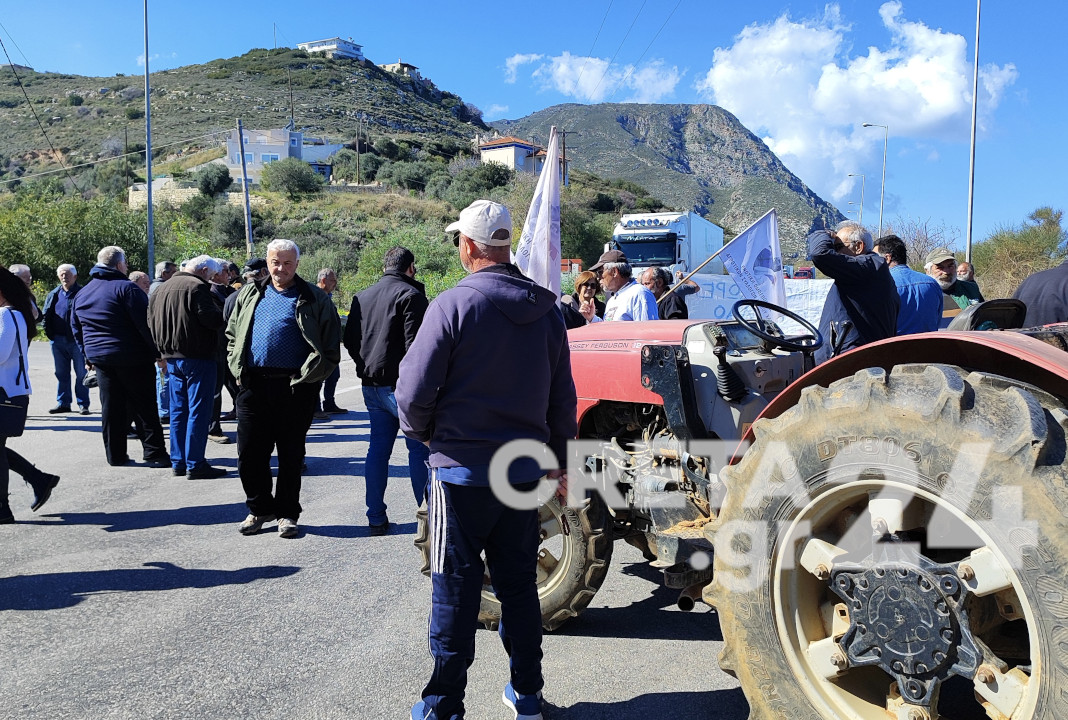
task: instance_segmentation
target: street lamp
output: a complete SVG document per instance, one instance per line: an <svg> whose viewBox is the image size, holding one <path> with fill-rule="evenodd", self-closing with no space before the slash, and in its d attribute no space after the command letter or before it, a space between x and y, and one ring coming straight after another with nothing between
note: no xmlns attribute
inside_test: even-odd
<svg viewBox="0 0 1068 720"><path fill-rule="evenodd" d="M884 125L870 123L864 122L861 127L880 127L884 129L884 149L882 173L882 178L880 196L880 215L878 236L881 237L883 213L883 208L885 189L885 181L886 159L888 136L888 127Z"/></svg>
<svg viewBox="0 0 1068 720"><path fill-rule="evenodd" d="M862 188L860 206L859 222L863 225L863 206L864 202L865 182L865 176L866 175L862 174L851 173L847 176L852 177L858 176L862 178Z"/></svg>

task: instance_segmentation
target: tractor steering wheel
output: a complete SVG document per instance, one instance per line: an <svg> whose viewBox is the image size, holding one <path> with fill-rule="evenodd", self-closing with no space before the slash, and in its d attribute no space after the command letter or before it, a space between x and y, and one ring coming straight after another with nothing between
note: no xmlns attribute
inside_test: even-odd
<svg viewBox="0 0 1068 720"><path fill-rule="evenodd" d="M819 330L807 320L799 315L784 308L765 301L754 299L741 299L732 306L732 315L744 328L772 346L786 350L807 353L813 353L823 345L824 339ZM793 336L784 336L774 324L765 320L760 311L761 307L780 314L798 323L808 332ZM745 307L754 309L755 321L743 317L740 310Z"/></svg>

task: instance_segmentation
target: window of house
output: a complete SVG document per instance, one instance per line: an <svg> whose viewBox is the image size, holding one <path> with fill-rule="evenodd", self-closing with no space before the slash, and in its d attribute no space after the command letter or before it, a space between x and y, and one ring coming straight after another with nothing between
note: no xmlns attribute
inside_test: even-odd
<svg viewBox="0 0 1068 720"><path fill-rule="evenodd" d="M297 145L297 138L291 136L290 141L290 146L292 147L296 147Z"/></svg>
<svg viewBox="0 0 1068 720"><path fill-rule="evenodd" d="M249 152L248 152L246 153L245 154L245 163L248 164L252 164L254 161L254 157L253 153Z"/></svg>
<svg viewBox="0 0 1068 720"><path fill-rule="evenodd" d="M263 165L264 164L277 161L280 159L280 155L276 153L263 153L261 156Z"/></svg>

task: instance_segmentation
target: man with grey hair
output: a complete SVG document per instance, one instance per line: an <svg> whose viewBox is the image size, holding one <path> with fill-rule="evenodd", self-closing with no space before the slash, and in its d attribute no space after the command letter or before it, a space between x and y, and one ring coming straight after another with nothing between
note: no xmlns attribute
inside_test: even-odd
<svg viewBox="0 0 1068 720"><path fill-rule="evenodd" d="M129 280L139 287L147 296L150 290L151 281L147 274L142 271L134 271L129 274Z"/></svg>
<svg viewBox="0 0 1068 720"><path fill-rule="evenodd" d="M338 406L335 400L336 387L340 379L340 364L331 375L324 381L322 395L322 402L317 404L315 419L327 419L330 414L347 414L347 410ZM334 270L329 268L321 268L317 275L317 285L330 299L336 310L336 303L332 295L337 286L337 276Z"/></svg>
<svg viewBox="0 0 1068 720"><path fill-rule="evenodd" d="M835 281L826 298L819 326L825 342L815 355L816 364L820 363L840 353L874 341L892 337L896 334L897 318L900 302L895 283L885 259L872 251L873 241L869 232L858 222L846 221L839 224L834 231L820 230L807 237L808 252L815 267Z"/></svg>
<svg viewBox="0 0 1068 720"><path fill-rule="evenodd" d="M153 294L158 288L178 271L178 267L174 262L168 261L161 261L155 265L155 276L150 286L149 295Z"/></svg>
<svg viewBox="0 0 1068 720"><path fill-rule="evenodd" d="M306 438L322 381L329 376L340 361L340 323L335 309L323 291L298 276L299 248L291 240L277 239L268 244L266 261L269 277L241 287L226 329L229 366L239 385L237 401L238 429L237 433L238 469L250 513L238 528L245 535L257 534L265 523L278 519L278 536L289 539L298 536L297 521L302 510L299 499ZM277 486L272 494L271 456L276 447L278 455Z"/></svg>
<svg viewBox="0 0 1068 720"><path fill-rule="evenodd" d="M607 300L603 321L643 321L660 319L655 295L646 287L634 280L632 268L625 254L619 250L609 250L601 255L597 262L589 270L595 273L606 293L612 296ZM600 322L601 318L597 317L591 304L583 313L589 323Z"/></svg>
<svg viewBox="0 0 1068 720"><path fill-rule="evenodd" d="M70 412L72 405L71 374L72 367L75 377L73 395L77 400L82 415L89 414L90 397L89 389L82 384L86 373L85 360L74 338L70 323L74 297L83 288L77 281L77 271L74 265L64 263L58 266L56 275L60 282L45 298L43 314L45 334L50 340L57 382L57 405L48 411L53 414Z"/></svg>
<svg viewBox="0 0 1068 720"><path fill-rule="evenodd" d="M104 445L108 463L114 467L127 464L127 432L130 426L129 411L140 422L143 432L141 439L144 460L149 467L170 467L153 392L153 362L159 358L147 321L148 297L126 277L128 271L125 252L117 246L107 246L98 253L98 263L90 271L91 280L75 297L71 321L74 336L88 364L96 368L99 387Z"/></svg>
<svg viewBox="0 0 1068 720"><path fill-rule="evenodd" d="M36 298L33 294L32 289L32 276L31 269L26 264L14 264L9 267L9 272L19 277L30 291L31 302L33 306L34 320L41 318L39 307L38 309Z"/></svg>
<svg viewBox="0 0 1068 720"><path fill-rule="evenodd" d="M189 260L184 271L175 274L148 301L149 326L161 357L166 361L170 401L170 462L174 476L188 476L192 479L210 479L226 475L226 469L212 467L205 458L217 369L215 356L223 323L221 308L213 298L208 280L217 272L217 262L206 254Z"/></svg>

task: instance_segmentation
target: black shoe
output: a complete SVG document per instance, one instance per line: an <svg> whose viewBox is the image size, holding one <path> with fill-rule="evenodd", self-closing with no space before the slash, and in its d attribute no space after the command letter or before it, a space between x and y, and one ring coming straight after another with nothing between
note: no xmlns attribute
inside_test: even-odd
<svg viewBox="0 0 1068 720"><path fill-rule="evenodd" d="M220 430L219 432L209 432L208 439L213 442L220 444L229 444L233 441L224 433Z"/></svg>
<svg viewBox="0 0 1068 720"><path fill-rule="evenodd" d="M52 490L59 484L60 476L48 473L42 473L36 482L29 482L34 491L34 501L31 507L31 511L35 512L46 503L50 497Z"/></svg>
<svg viewBox="0 0 1068 720"><path fill-rule="evenodd" d="M324 404L323 408L323 412L330 414L345 414L349 412L347 409L341 408L334 404L326 405Z"/></svg>
<svg viewBox="0 0 1068 720"><path fill-rule="evenodd" d="M373 524L369 525L369 535L373 537L381 536L385 536L389 534L390 526L390 522L387 520L380 524Z"/></svg>
<svg viewBox="0 0 1068 720"><path fill-rule="evenodd" d="M146 459L145 464L151 468L167 468L172 466L169 457L165 458Z"/></svg>
<svg viewBox="0 0 1068 720"><path fill-rule="evenodd" d="M48 410L49 414L56 414L67 413L71 412L71 406L67 405L58 405Z"/></svg>
<svg viewBox="0 0 1068 720"><path fill-rule="evenodd" d="M79 413L84 416L92 413L88 407L83 407L79 409Z"/></svg>
<svg viewBox="0 0 1068 720"><path fill-rule="evenodd" d="M123 457L118 459L113 462L108 460L108 464L113 467L119 467L127 465L131 462L128 456Z"/></svg>
<svg viewBox="0 0 1068 720"><path fill-rule="evenodd" d="M228 474L228 469L206 465L191 468L188 472L189 479L214 479L222 477Z"/></svg>
<svg viewBox="0 0 1068 720"><path fill-rule="evenodd" d="M15 522L10 506L6 502L0 505L0 524L11 524Z"/></svg>
<svg viewBox="0 0 1068 720"><path fill-rule="evenodd" d="M172 475L176 477L183 477L187 475L187 471L185 466L180 466L176 467L172 467Z"/></svg>

